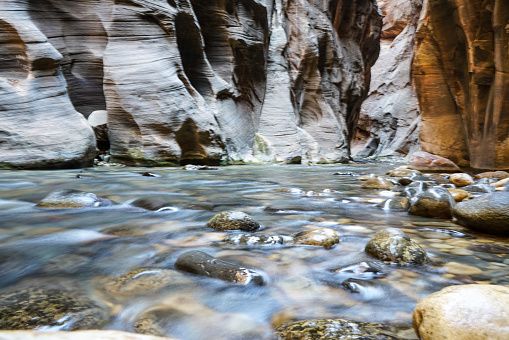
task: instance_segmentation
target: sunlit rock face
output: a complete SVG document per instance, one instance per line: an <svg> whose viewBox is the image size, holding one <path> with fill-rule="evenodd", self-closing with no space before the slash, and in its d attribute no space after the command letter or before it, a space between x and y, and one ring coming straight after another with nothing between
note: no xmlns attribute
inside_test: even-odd
<svg viewBox="0 0 509 340"><path fill-rule="evenodd" d="M404 154L410 154L420 149L419 136L419 130L421 119L417 97L411 74L412 61L414 56L414 47L415 35L422 6L423 0L378 0L384 16L381 37L381 50L379 58L373 67L369 95L362 105L358 127L352 143L352 153L354 157L381 156Z"/></svg>
<svg viewBox="0 0 509 340"><path fill-rule="evenodd" d="M422 116L422 126L420 135L423 150L449 158L460 165L470 165L475 168L484 169L509 169L509 31L507 26L509 18L509 2L500 0L428 0L423 5L424 9L417 32L416 55L413 65L413 76L417 86Z"/></svg>
<svg viewBox="0 0 509 340"><path fill-rule="evenodd" d="M107 110L111 160L132 165L172 165L184 163L226 163L269 161L317 161L338 162L349 157L349 144L370 79L370 68L378 56L381 17L375 0L338 1L284 0L168 0L105 0L15 0L0 11L2 58L8 61L0 66L0 112L1 163L10 166L16 161L19 166L85 166L94 158L94 135L85 120L93 111Z"/></svg>

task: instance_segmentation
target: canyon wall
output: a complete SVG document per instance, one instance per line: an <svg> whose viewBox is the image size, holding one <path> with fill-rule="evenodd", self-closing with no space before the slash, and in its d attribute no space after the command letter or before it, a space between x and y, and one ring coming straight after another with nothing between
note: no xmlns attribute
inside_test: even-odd
<svg viewBox="0 0 509 340"><path fill-rule="evenodd" d="M413 66L413 76L418 90L422 119L420 136L423 150L449 158L460 165L481 169L509 169L509 2L505 0L425 0L416 38L416 54Z"/></svg>
<svg viewBox="0 0 509 340"><path fill-rule="evenodd" d="M294 162L342 162L349 158L349 142L356 127L362 101L366 96L370 78L370 68L378 56L381 16L375 0L158 0L14 0L0 3L0 88L0 166L23 168L73 167L91 165L95 154L95 138L85 119L94 111L107 110L111 160L131 165L174 165L186 163L237 163L271 161Z"/></svg>
<svg viewBox="0 0 509 340"><path fill-rule="evenodd" d="M419 132L421 120L419 105L416 92L411 75L416 30L422 7L423 0L377 0L384 14L381 38L381 49L380 56L372 69L372 78L368 97L362 105L357 129L352 144L352 153L354 157L373 157L410 154L420 149Z"/></svg>

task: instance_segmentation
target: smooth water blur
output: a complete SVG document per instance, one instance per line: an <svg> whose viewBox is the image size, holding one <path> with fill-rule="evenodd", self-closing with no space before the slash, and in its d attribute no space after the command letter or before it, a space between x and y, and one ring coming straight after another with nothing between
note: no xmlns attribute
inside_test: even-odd
<svg viewBox="0 0 509 340"><path fill-rule="evenodd" d="M131 331L138 316L146 310L171 310L164 315L167 335L183 339L254 339L271 338L273 326L291 319L338 317L360 321L399 322L410 326L412 310L419 299L448 285L460 283L437 266L399 268L385 265L385 276L377 278L335 273L336 269L363 261L373 261L363 250L371 235L386 227L403 228L411 238L423 245L434 262L454 261L482 268L490 264L474 256L456 255L451 250L480 242L482 238L459 238L436 231L432 222L426 230L426 222L443 221L411 216L404 212L394 212L378 207L390 194L360 188L362 183L354 179L363 174L384 174L397 165L365 164L309 166L286 165L276 166L229 166L217 171L188 171L177 168L115 168L101 167L79 170L44 171L0 171L0 289L11 288L22 281L69 280L79 282L80 289L92 290L108 302L114 316L105 328ZM169 286L167 290L153 294L140 293L126 298L110 297L99 283L106 277L118 276L138 268L174 268L176 257L188 250L200 250L222 259L264 272L269 282L266 286L243 286L188 274L192 284ZM263 226L256 234L287 236L314 226L331 228L339 232L342 242L330 249L312 246L243 246L223 243L225 236L239 232L218 232L204 226L213 215L223 210L240 210L249 214ZM35 203L54 190L67 188L91 192L120 204L110 207L61 210L36 209ZM139 198L162 198L172 203L166 209L149 211L131 206L131 202ZM341 283L348 278L368 279L367 283L352 283L357 292L348 291ZM141 176L146 170L160 177Z"/></svg>

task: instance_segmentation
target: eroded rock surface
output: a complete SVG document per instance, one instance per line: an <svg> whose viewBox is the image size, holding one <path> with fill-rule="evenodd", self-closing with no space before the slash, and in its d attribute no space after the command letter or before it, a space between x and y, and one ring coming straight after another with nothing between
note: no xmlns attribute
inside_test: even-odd
<svg viewBox="0 0 509 340"><path fill-rule="evenodd" d="M505 1L459 0L426 1L416 36L416 53L413 64L413 77L415 81L422 115L421 142L424 150L450 159L462 167L469 164L474 168L487 169L509 169L509 138L507 132L509 117L506 113L509 109L509 55L507 51L509 40L509 31L506 26L509 16L509 3Z"/></svg>
<svg viewBox="0 0 509 340"><path fill-rule="evenodd" d="M362 104L359 122L352 148L353 155L358 157L375 156L384 156L398 154L408 154L420 149L419 134L419 129L421 121L419 106L411 74L412 62L414 54L414 45L415 35L422 6L423 0L379 0L378 2L384 14L380 56L372 69L372 78L368 97Z"/></svg>
<svg viewBox="0 0 509 340"><path fill-rule="evenodd" d="M65 167L90 165L95 154L95 136L85 119L93 112L106 110L111 162L139 165L211 164L268 161L302 162L311 161L341 162L348 159L350 138L369 84L371 66L378 56L381 19L375 0L336 1L215 1L193 0L159 1L132 0L124 1L77 1L49 0L45 1L15 0L0 6L2 58L5 62L0 67L0 105L2 126L0 164L7 167Z"/></svg>

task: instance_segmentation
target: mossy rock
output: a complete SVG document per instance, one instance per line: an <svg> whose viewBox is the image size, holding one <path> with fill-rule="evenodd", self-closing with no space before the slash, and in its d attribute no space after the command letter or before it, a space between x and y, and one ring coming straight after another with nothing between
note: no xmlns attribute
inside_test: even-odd
<svg viewBox="0 0 509 340"><path fill-rule="evenodd" d="M0 297L0 329L18 330L41 329L47 327L53 330L61 330L68 331L82 329L88 329L99 328L107 321L108 313L106 309L93 301L83 296L79 292L54 289L30 288L4 293Z"/></svg>
<svg viewBox="0 0 509 340"><path fill-rule="evenodd" d="M73 189L59 189L50 193L39 202L36 206L37 208L54 209L67 209L91 207L98 207L109 206L114 204L112 201L98 197L93 193L91 193Z"/></svg>
<svg viewBox="0 0 509 340"><path fill-rule="evenodd" d="M401 230L393 228L389 228L378 232L370 239L365 248L365 252L371 256L387 263L392 263L402 265L423 265L429 262L428 255L419 245L413 241Z"/></svg>
<svg viewBox="0 0 509 340"><path fill-rule="evenodd" d="M352 340L356 339L361 340L367 339L376 340L394 340L399 339L390 327L385 325L373 323L358 322L342 319L313 319L309 320L299 321L285 323L276 328L276 332L281 340L326 340L339 339Z"/></svg>
<svg viewBox="0 0 509 340"><path fill-rule="evenodd" d="M260 228L260 224L247 214L243 212L237 211L225 211L215 215L215 216L210 219L206 226L219 231L236 230L250 231L254 231Z"/></svg>

